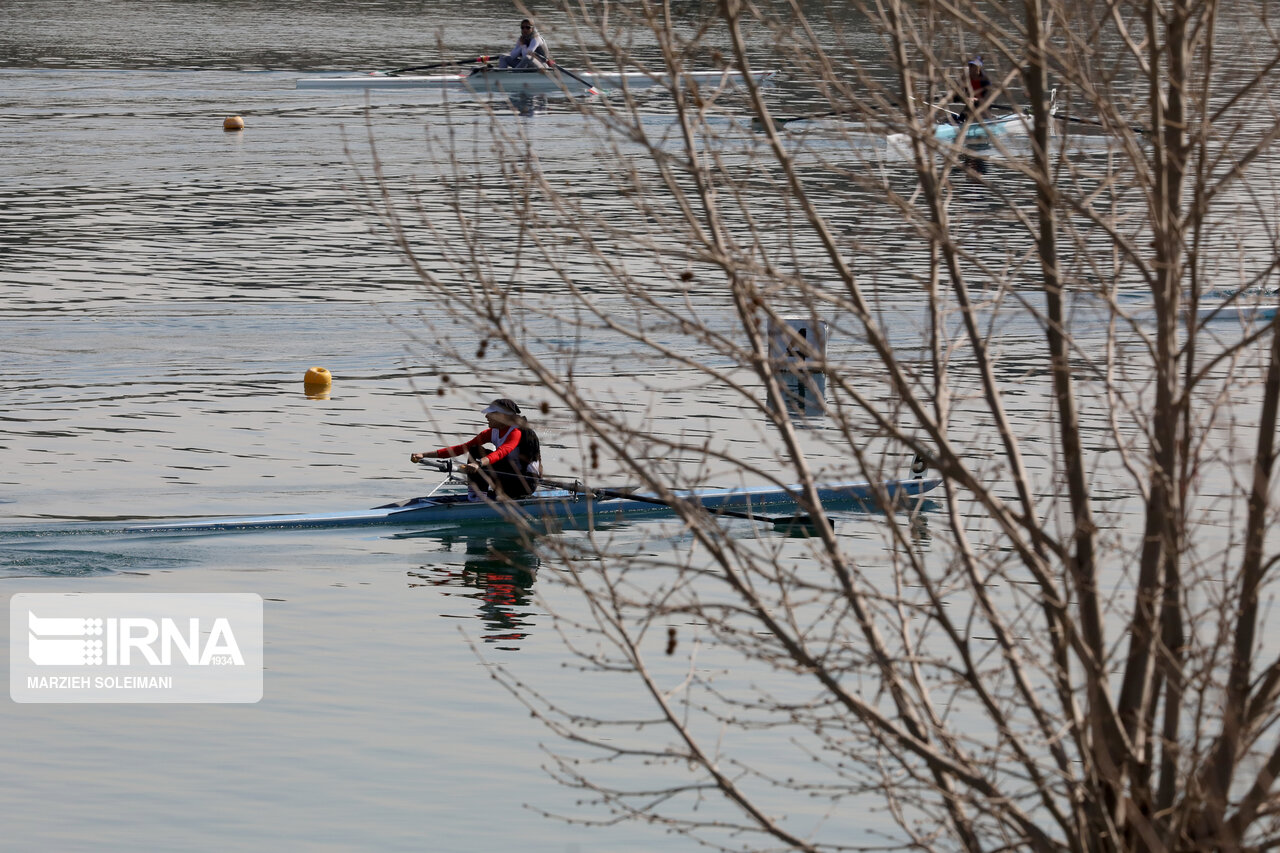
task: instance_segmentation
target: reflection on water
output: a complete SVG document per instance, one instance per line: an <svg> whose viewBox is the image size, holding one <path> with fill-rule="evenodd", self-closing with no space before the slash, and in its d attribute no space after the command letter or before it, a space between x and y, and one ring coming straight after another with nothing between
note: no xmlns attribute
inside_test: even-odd
<svg viewBox="0 0 1280 853"><path fill-rule="evenodd" d="M962 164L967 172L974 175L985 175L989 172L990 164L988 154L975 152L962 155ZM991 145L983 145L981 146L974 146L974 148L990 149Z"/></svg>
<svg viewBox="0 0 1280 853"><path fill-rule="evenodd" d="M510 100L511 107L519 116L528 118L548 111L548 100L546 94L538 94L534 95L522 94Z"/></svg>
<svg viewBox="0 0 1280 853"><path fill-rule="evenodd" d="M411 587L437 587L444 596L454 595L472 600L484 625L483 641L501 650L517 651L533 626L534 612L529 609L533 586L541 561L534 547L520 536L505 532L496 534L459 535L455 536L434 534L439 540L441 552L455 552L455 546L462 546L464 558L460 566L440 561L440 554L432 554L437 562L408 573Z"/></svg>

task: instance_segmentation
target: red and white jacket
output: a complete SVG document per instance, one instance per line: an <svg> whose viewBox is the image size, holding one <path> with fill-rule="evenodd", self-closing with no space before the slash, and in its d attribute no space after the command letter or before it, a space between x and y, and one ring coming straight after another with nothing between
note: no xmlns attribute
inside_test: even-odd
<svg viewBox="0 0 1280 853"><path fill-rule="evenodd" d="M494 445L495 450L484 456L478 457L478 461L482 461L491 466L515 452L519 445L522 435L520 428L514 425L506 428L505 432L498 428L486 429L473 438L464 443L439 449L435 453L436 458L448 458L463 455L472 449L477 449L487 443ZM523 473L537 476L541 474L540 461L534 461L524 466L520 466L518 458L513 459L518 469L524 467Z"/></svg>

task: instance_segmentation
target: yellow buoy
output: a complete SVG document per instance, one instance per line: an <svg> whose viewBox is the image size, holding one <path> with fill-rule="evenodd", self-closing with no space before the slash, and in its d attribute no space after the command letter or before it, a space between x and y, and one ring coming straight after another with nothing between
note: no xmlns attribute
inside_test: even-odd
<svg viewBox="0 0 1280 853"><path fill-rule="evenodd" d="M239 116L231 116L224 119L223 126L224 131L235 131L242 130L245 125L243 118Z"/></svg>
<svg viewBox="0 0 1280 853"><path fill-rule="evenodd" d="M309 390L313 389L317 390L330 387L332 383L332 377L329 371L322 367L311 367L306 373L304 377L304 388Z"/></svg>

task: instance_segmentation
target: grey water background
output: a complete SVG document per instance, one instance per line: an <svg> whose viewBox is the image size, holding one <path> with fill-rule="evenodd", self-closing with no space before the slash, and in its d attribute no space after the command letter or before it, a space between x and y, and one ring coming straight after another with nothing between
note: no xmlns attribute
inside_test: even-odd
<svg viewBox="0 0 1280 853"><path fill-rule="evenodd" d="M471 433L479 401L500 394L528 398L531 389L490 385L427 402L415 392L454 367L415 332L434 307L360 204L356 168L368 165L371 132L396 189L430 196L425 127L488 131L490 119L479 107L430 97L296 91L299 75L455 59L509 47L519 15L506 3L63 2L10 0L0 7L0 543L0 590L15 592L256 592L266 599L266 676L263 702L250 706L1 705L8 772L0 783L7 845L30 849L485 849L514 844L531 851L645 850L679 845L640 824L587 829L543 817L539 810L573 814L577 795L555 786L541 769L543 729L488 677L495 662L570 704L626 709L636 698L623 683L593 679L568 666L548 609L576 613L570 594L534 577L541 558L493 529L424 531L398 539L384 531L279 532L227 537L155 537L117 533L119 519L362 507L422 492L435 484L406 465L407 453ZM536 115L498 115L533 139L543 169L604 199L613 191L591 168L580 116L553 101ZM683 433L743 428L743 448L758 437L720 411L721 393L674 373L645 404ZM874 814L825 815L820 805L800 804L792 819L858 840L886 827ZM681 548L678 531L641 524L612 533L635 548ZM299 379L312 363L327 366L337 378L330 399L308 399ZM593 364L600 386L651 395L651 383L612 374L606 348ZM1049 403L1042 392L1029 392L1013 417L1020 429L1036 432ZM1039 330L1030 324L1008 328L1001 342L1013 367ZM547 433L551 465L578 454L553 419ZM851 518L840 534L876 548L876 519ZM804 103L805 93L782 84L773 95L781 107ZM973 191L966 202L992 216L1000 204ZM222 117L244 115L244 132L223 133ZM835 338L831 346L857 358L856 342ZM819 452L825 427L819 418L809 430ZM495 549L516 556L516 570L491 555ZM768 760L769 743L745 746ZM661 101L645 106L660 123Z"/></svg>

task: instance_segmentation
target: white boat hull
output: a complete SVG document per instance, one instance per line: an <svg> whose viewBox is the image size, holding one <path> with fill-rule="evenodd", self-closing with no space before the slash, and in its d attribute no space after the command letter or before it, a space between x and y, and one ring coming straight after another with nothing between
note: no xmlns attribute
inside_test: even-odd
<svg viewBox="0 0 1280 853"><path fill-rule="evenodd" d="M1280 309L1280 305L1274 303L1266 304L1247 304L1240 304L1200 306L1197 310L1198 319L1202 321L1233 320L1246 324L1272 320Z"/></svg>
<svg viewBox="0 0 1280 853"><path fill-rule="evenodd" d="M287 529L383 525L407 525L505 522L522 520L590 518L602 523L638 515L671 512L670 508L653 502L653 496L641 495L625 498L596 498L573 491L542 491L527 499L497 503L454 501L438 497L417 498L371 509L341 512L199 519L134 525L126 529L131 532L210 532L261 529ZM761 487L730 489L700 489L679 493L678 498L696 503L711 511L724 510L740 513L772 515L778 512L794 512L797 506L793 496L800 488L794 485L787 488ZM878 490L897 503L934 490L942 481L936 478L887 481L876 486L867 482L819 484L818 491L824 505L875 504Z"/></svg>
<svg viewBox="0 0 1280 853"><path fill-rule="evenodd" d="M488 95L500 94L510 96L567 93L573 95L587 93L589 86L598 90L635 90L670 86L669 77L638 72L590 74L586 72L570 74L553 71L489 69L472 72L441 74L405 74L395 75L385 72L371 72L360 75L300 77L296 82L296 89L412 89L449 90ZM679 77L686 85L694 83L703 88L719 88L743 85L744 74L726 70L686 72ZM752 73L757 83L762 83L774 76L774 71Z"/></svg>

